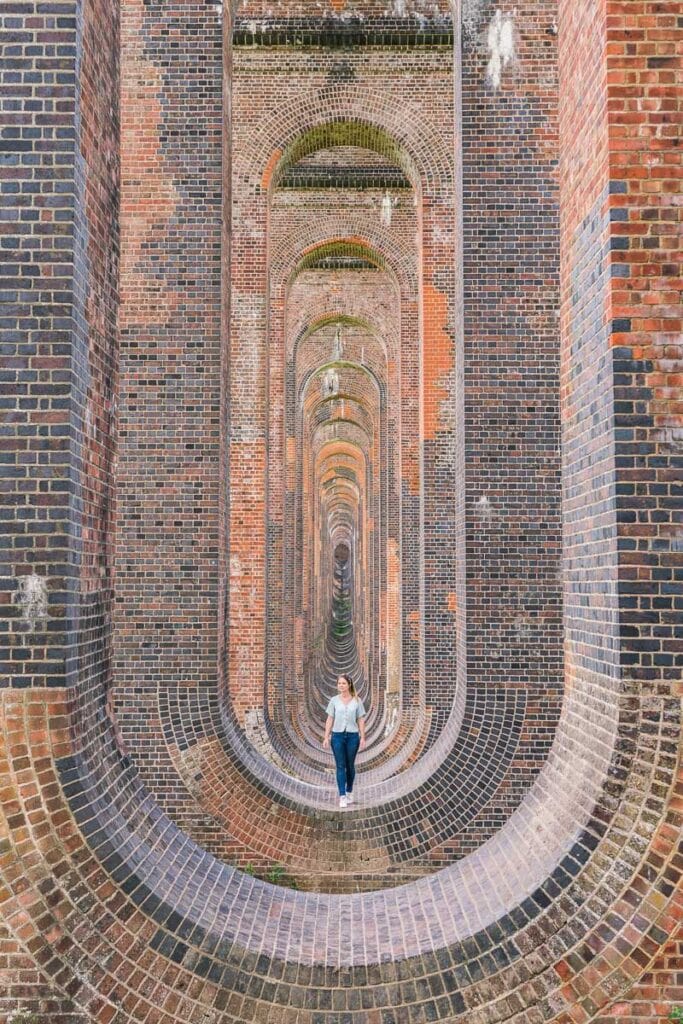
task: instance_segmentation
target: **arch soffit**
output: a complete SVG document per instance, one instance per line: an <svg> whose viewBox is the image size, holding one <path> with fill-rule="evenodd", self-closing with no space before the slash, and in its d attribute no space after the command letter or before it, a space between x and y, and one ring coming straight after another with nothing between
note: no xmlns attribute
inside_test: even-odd
<svg viewBox="0 0 683 1024"><path fill-rule="evenodd" d="M454 153L438 130L421 118L405 118L405 109L389 97L371 95L357 83L350 82L341 90L325 96L315 87L305 89L291 102L282 104L262 118L253 136L253 143L233 154L234 171L244 180L251 182L255 193L270 194L286 169L310 153L341 145L363 146L391 157L405 172L419 198L423 192L454 194Z"/></svg>
<svg viewBox="0 0 683 1024"><path fill-rule="evenodd" d="M344 458L355 464L359 462L365 467L366 463L366 455L363 449L355 441L348 439L330 439L320 448L315 457L315 465L322 465L327 461L335 459ZM334 451L328 451L325 449L333 447Z"/></svg>
<svg viewBox="0 0 683 1024"><path fill-rule="evenodd" d="M315 426L312 439L314 441L320 439L321 443L329 441L344 440L355 444L362 452L367 444L367 437L363 428L353 421L336 419L323 421ZM339 431L343 433L339 436Z"/></svg>
<svg viewBox="0 0 683 1024"><path fill-rule="evenodd" d="M323 424L330 423L346 423L353 424L363 431L367 438L369 446L373 444L376 438L376 425L372 416L365 406L357 400L352 398L345 398L340 400L338 415L334 415L334 409L330 409L331 415L323 417L323 411L320 405L316 409L321 418L316 420L314 417L310 417L308 425L308 435L311 444L315 444L317 436L318 427Z"/></svg>
<svg viewBox="0 0 683 1024"><path fill-rule="evenodd" d="M326 235L321 239L321 226L319 221L292 237L283 237L282 243L271 250L269 264L272 292L283 291L286 298L300 274L309 269L312 262L327 255L357 255L373 263L388 276L399 295L414 298L418 289L417 264L417 247L402 245L391 231L380 223L370 225L366 218L363 224L363 234L349 232L349 218L335 213L331 218L325 218Z"/></svg>
<svg viewBox="0 0 683 1024"><path fill-rule="evenodd" d="M319 331L334 324L345 325L358 328L367 332L370 337L376 342L378 348L382 354L385 367L389 356L388 347L384 335L379 328L366 319L354 315L334 312L326 312L320 314L305 327L299 333L293 340L291 354L294 364L296 377L296 368L300 347L310 338ZM340 362L335 359L330 362Z"/></svg>
<svg viewBox="0 0 683 1024"><path fill-rule="evenodd" d="M342 360L338 361L332 360L312 370L301 383L297 397L302 409L309 415L325 402L329 402L335 398L352 400L361 402L361 397L341 390L334 395L317 396L317 401L310 395L314 405L309 404L309 392L316 381L326 370L337 367L368 378L374 390L375 403L380 414L383 406L383 391L374 372L369 368L353 362Z"/></svg>

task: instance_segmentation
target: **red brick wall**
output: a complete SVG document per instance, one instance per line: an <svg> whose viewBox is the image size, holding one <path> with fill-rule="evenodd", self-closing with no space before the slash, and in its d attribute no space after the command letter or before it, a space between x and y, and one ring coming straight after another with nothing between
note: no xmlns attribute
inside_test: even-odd
<svg viewBox="0 0 683 1024"><path fill-rule="evenodd" d="M680 134L676 126L681 114L680 51L677 45L680 13L675 3L607 3L606 36L610 181L614 182L609 200L611 285L611 344L614 352L616 453L618 473L618 531L621 560L622 663L626 673L643 683L681 679L683 653L674 636L676 573L680 565L680 531L674 519L682 445L681 369L683 360L680 263L681 233L680 191L681 171Z"/></svg>
<svg viewBox="0 0 683 1024"><path fill-rule="evenodd" d="M430 283L448 294L455 338L433 330L427 426L443 428L444 353L463 342L466 427L459 449L445 428L425 475L466 466L469 536L454 516L440 566L450 587L454 553L468 553L469 579L459 578L443 626L439 584L432 595L429 655L437 663L452 623L469 598L467 650L475 698L453 751L439 745L440 716L401 772L384 784L399 746L365 780L368 806L343 816L310 799L310 782L321 785L320 762L302 759L301 781L254 754L218 701L215 660L224 648L227 540L225 437L227 301L221 158L224 151L219 11L212 5L124 5L124 211L120 381L116 381L117 196L117 5L12 0L3 7L2 184L3 320L3 524L12 523L5 595L0 730L1 1020L18 1008L36 1013L40 1024L246 1024L398 1024L428 1020L474 1024L660 1021L680 1004L681 836L680 741L680 541L675 520L680 474L680 324L674 268L680 231L673 44L679 11L670 2L561 0L558 13L559 87L555 90L555 9L546 2L516 7L516 59L504 68L499 92L485 82L487 30L495 8L467 3L461 155L465 187L453 242L434 230L432 271L450 272L461 250L464 309L455 284ZM303 887L383 889L337 899L266 885L213 859L209 851L266 875L277 859L296 866ZM18 577L32 573L48 580L48 619L29 629L18 600ZM560 660L558 410L562 411L565 665ZM242 219L235 259L261 258ZM557 743L540 772L558 718L560 681L567 684ZM117 576L110 580L113 498L116 502ZM378 406L367 397L356 426L378 422ZM120 428L115 489L112 484L117 389ZM432 504L428 523L442 527L451 508ZM109 606L114 584L118 601L112 649ZM300 738L283 735L280 754L290 758ZM554 316L560 282L560 366ZM366 29L340 17L335 33ZM356 371L344 382L360 406ZM111 648L118 690L109 696ZM441 556L436 529L427 555Z"/></svg>
<svg viewBox="0 0 683 1024"><path fill-rule="evenodd" d="M592 5L562 4L560 23L560 120L561 134L565 459L574 465L565 470L565 534L569 561L565 590L569 646L568 677L595 694L600 687L629 695L620 712L624 721L645 715L649 728L667 735L662 752L666 760L681 749L674 737L680 713L682 659L673 624L677 611L677 543L673 515L676 463L680 463L680 393L675 390L680 357L680 287L673 265L680 247L680 208L675 197L679 189L680 153L672 123L680 111L680 90L674 89L675 40L680 29L677 4L608 2ZM681 1000L677 974L680 938L659 948L680 920L680 901L675 898L680 862L675 856L661 895L674 896L665 928L652 930L631 971L640 981L612 1002L606 985L604 1010L592 1005L590 1019L600 1022L665 1020ZM680 798L673 797L671 812L680 814ZM640 887L636 876L624 898ZM626 762L630 749L624 745L620 754Z"/></svg>
<svg viewBox="0 0 683 1024"><path fill-rule="evenodd" d="M70 693L77 731L104 733L105 690L110 679L111 525L117 352L119 165L118 110L118 4L105 0L49 3L11 2L0 9L0 31L3 47L0 92L0 186L3 212L0 243L2 314L0 333L3 477L3 562L0 601L4 620L0 684L4 694L21 691L46 695ZM21 1010L57 1024L85 1024L85 1016L30 942L26 912L12 902L28 889L28 873L40 860L29 857L26 842L40 803L51 795L34 783L24 805L2 744L2 930L0 934L0 1017ZM47 611L29 623L20 594L23 581L32 578L46 589ZM22 750L23 762L46 766L45 734L33 729L22 746L15 741L11 751ZM41 880L45 899L53 888L48 871ZM3 710L2 727L12 733Z"/></svg>
<svg viewBox="0 0 683 1024"><path fill-rule="evenodd" d="M115 659L117 717L123 744L134 752L145 777L157 778L157 791L164 806L181 798L159 725L157 687L195 687L215 680L218 649L219 558L221 554L219 511L221 388L222 41L218 11L204 4L165 5L163 11L135 3L123 5L122 18L122 269L121 273L119 438L117 468ZM175 53L170 66L166 58L169 45Z"/></svg>
<svg viewBox="0 0 683 1024"><path fill-rule="evenodd" d="M677 1019L675 1012L683 1010L683 985L681 981L681 968L683 953L683 936L679 929L678 933L671 941L667 942L647 966L647 968L636 984L617 1002L601 1013L595 1019L595 1024L658 1024L662 1021L673 1021Z"/></svg>

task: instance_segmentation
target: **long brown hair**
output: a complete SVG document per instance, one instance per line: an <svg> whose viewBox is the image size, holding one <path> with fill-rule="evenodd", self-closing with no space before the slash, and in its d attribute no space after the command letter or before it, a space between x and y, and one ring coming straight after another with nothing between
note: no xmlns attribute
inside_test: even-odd
<svg viewBox="0 0 683 1024"><path fill-rule="evenodd" d="M349 692L352 697L356 696L355 688L351 677L346 674L341 674L338 678L338 680L342 679L346 681L349 688Z"/></svg>

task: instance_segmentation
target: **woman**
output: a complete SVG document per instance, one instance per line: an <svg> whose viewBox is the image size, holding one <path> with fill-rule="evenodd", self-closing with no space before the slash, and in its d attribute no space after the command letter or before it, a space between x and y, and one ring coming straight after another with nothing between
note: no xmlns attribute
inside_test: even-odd
<svg viewBox="0 0 683 1024"><path fill-rule="evenodd" d="M353 786L355 775L355 759L358 751L365 749L365 718L366 712L362 701L356 695L353 683L347 675L340 675L337 680L338 694L331 699L328 705L323 748L327 749L331 743L336 765L336 774L340 808L344 808L353 801Z"/></svg>

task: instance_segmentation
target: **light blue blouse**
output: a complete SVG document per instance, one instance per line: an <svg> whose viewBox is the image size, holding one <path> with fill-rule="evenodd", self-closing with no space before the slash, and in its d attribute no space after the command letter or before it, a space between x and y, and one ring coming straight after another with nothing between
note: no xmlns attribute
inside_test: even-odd
<svg viewBox="0 0 683 1024"><path fill-rule="evenodd" d="M365 717L366 713L362 700L356 697L352 698L346 705L338 694L331 698L327 707L327 715L334 717L332 732L347 732L358 733L358 719Z"/></svg>

